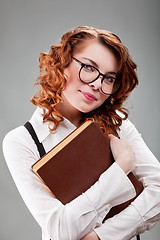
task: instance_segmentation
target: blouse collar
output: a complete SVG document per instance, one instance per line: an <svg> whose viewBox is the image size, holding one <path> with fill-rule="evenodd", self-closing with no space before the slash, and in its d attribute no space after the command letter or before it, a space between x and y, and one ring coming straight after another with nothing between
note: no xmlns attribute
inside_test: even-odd
<svg viewBox="0 0 160 240"><path fill-rule="evenodd" d="M42 115L43 113L43 109L39 107L37 107L35 111L30 120L30 122L32 125L35 131L40 142L44 141L48 136L50 134L51 134L49 130L48 124L50 123L47 122L43 123L43 119ZM76 126L67 119L65 117L64 120L61 122L59 124L56 130L55 129L55 133L57 132L60 127L61 131L66 131L66 129L70 132L74 131L76 128Z"/></svg>

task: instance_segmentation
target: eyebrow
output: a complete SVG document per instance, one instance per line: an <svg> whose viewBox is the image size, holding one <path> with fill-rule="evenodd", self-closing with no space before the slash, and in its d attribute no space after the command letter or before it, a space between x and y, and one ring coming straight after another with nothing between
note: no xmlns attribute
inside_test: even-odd
<svg viewBox="0 0 160 240"><path fill-rule="evenodd" d="M99 69L99 68L98 64L94 61L88 58L86 58L84 57L83 59L90 61L93 66ZM117 75L117 72L111 71L110 72L106 72L108 73L104 75L108 75L107 74Z"/></svg>

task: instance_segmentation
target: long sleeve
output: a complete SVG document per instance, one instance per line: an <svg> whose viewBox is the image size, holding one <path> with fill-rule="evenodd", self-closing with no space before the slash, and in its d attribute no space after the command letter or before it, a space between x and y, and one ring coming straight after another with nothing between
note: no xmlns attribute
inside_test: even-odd
<svg viewBox="0 0 160 240"><path fill-rule="evenodd" d="M125 139L132 145L136 155L136 167L134 172L138 179L142 182L145 187L142 193L134 200L130 206L120 213L112 218L107 220L105 223L95 229L95 231L99 237L99 238L103 240L107 239L108 240L112 239L121 240L128 240L136 235L152 228L159 219L160 221L160 164L148 148L139 134L132 123L128 119L122 127L120 133L120 137Z"/></svg>
<svg viewBox="0 0 160 240"><path fill-rule="evenodd" d="M32 171L31 167L34 162L38 160L39 156L35 145L31 137L25 128L22 126L8 133L3 142L3 149L6 161L16 185L22 197L28 208L42 229L43 239L47 240L50 238L57 240L72 240L81 238L92 230L97 226L101 225L103 219L112 206L125 202L126 194L128 199L129 199L135 196L135 192L131 183L119 166L115 163L105 172L101 175L99 179L90 189L68 204L64 205L61 202L54 198L49 190L37 177ZM51 138L56 138L56 134L50 134L47 141L45 138L44 144L45 148L51 142ZM110 182L112 182L112 188L110 188ZM114 178L116 173L117 179Z"/></svg>

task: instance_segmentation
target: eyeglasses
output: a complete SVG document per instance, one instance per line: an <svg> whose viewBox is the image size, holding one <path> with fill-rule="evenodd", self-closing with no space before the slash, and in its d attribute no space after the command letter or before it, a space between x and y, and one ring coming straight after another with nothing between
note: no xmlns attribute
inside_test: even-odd
<svg viewBox="0 0 160 240"><path fill-rule="evenodd" d="M95 81L101 76L102 76L101 81L101 91L105 94L110 95L116 92L118 89L120 85L119 81L115 78L111 76L108 76L103 74L95 67L91 65L83 63L77 59L73 57L72 57L75 61L81 65L81 67L79 71L79 77L81 81L87 84L91 83Z"/></svg>

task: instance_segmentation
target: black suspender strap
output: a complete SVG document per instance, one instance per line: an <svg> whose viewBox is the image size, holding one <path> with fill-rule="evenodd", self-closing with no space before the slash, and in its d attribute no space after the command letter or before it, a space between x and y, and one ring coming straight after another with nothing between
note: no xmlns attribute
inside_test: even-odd
<svg viewBox="0 0 160 240"><path fill-rule="evenodd" d="M140 235L137 235L136 238L138 240L140 240Z"/></svg>
<svg viewBox="0 0 160 240"><path fill-rule="evenodd" d="M32 137L32 138L34 141L36 145L40 155L41 158L46 152L42 143L40 143L36 133L33 127L30 122L26 122L24 125L29 132Z"/></svg>
<svg viewBox="0 0 160 240"><path fill-rule="evenodd" d="M42 157L46 152L44 148L42 143L40 143L35 131L33 127L30 122L26 122L25 125L24 125L31 135L34 141L37 146L38 152L39 150L40 157Z"/></svg>

